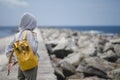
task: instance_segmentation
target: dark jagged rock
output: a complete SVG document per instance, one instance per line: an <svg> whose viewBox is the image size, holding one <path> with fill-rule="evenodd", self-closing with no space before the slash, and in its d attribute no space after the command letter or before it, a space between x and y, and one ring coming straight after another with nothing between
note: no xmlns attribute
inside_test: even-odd
<svg viewBox="0 0 120 80"><path fill-rule="evenodd" d="M58 80L65 80L65 77L63 73L60 68L56 68L58 67L54 68L55 72L55 76L56 75Z"/></svg>
<svg viewBox="0 0 120 80"><path fill-rule="evenodd" d="M57 58L61 58L62 59L68 55L69 54L73 52L72 50L59 49L57 50L55 50L51 53L54 54L55 54Z"/></svg>
<svg viewBox="0 0 120 80"><path fill-rule="evenodd" d="M52 43L47 43L46 46L47 50L50 56L52 54L53 50L53 48L58 44Z"/></svg>
<svg viewBox="0 0 120 80"><path fill-rule="evenodd" d="M54 73L57 77L58 80L65 80L65 76L64 76L62 68L61 68L56 65L57 64L53 62L55 61L51 61L52 65L54 69Z"/></svg>
<svg viewBox="0 0 120 80"><path fill-rule="evenodd" d="M94 76L98 76L98 77L107 79L110 78L106 75L108 74L103 71L92 66L88 66L83 73L84 73L85 77Z"/></svg>
<svg viewBox="0 0 120 80"><path fill-rule="evenodd" d="M73 52L73 50L69 45L68 40L65 40L65 38L63 38L58 42L57 46L56 46L53 48L52 48L51 52L52 50L51 54L55 54L56 56L56 57L64 59L63 58L65 57L69 54Z"/></svg>

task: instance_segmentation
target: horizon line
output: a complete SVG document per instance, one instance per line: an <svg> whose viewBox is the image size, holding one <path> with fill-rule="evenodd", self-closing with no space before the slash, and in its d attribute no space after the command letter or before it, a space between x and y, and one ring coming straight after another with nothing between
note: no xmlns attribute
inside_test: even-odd
<svg viewBox="0 0 120 80"><path fill-rule="evenodd" d="M81 27L79 26L84 27L90 27L88 26L93 27L98 27L96 26L101 27L104 26L102 27L109 26L120 26L120 25L37 25L37 27ZM18 25L0 25L0 27L18 27Z"/></svg>

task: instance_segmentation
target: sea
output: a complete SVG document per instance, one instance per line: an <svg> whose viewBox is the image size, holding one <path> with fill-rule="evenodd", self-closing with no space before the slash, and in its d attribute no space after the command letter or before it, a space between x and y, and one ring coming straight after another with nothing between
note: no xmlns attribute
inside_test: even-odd
<svg viewBox="0 0 120 80"><path fill-rule="evenodd" d="M110 34L120 34L120 26L52 26L51 28L65 29L75 30L80 31L91 31L103 33L107 34L105 33ZM16 26L0 26L0 38L6 37L14 34L18 31L18 27ZM42 27L42 28L46 28L49 26L44 26L46 27Z"/></svg>

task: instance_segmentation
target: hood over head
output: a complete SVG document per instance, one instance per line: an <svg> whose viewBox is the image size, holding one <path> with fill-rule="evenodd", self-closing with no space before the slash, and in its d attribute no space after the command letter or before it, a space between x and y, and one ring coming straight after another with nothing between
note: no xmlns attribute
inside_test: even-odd
<svg viewBox="0 0 120 80"><path fill-rule="evenodd" d="M35 18L36 17L29 13L24 13L24 14L21 19L20 26L19 24L19 29L20 31L27 30L33 31L36 27L37 26L37 22Z"/></svg>

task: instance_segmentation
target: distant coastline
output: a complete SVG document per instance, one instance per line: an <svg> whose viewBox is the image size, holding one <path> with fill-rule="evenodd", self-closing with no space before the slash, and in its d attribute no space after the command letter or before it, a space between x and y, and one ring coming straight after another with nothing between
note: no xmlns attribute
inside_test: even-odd
<svg viewBox="0 0 120 80"><path fill-rule="evenodd" d="M90 31L102 33L113 34L120 34L120 26L37 26L40 28L52 28L63 29L67 29L79 31ZM17 26L0 26L0 38L9 36L17 32L15 31L19 31L18 30Z"/></svg>

